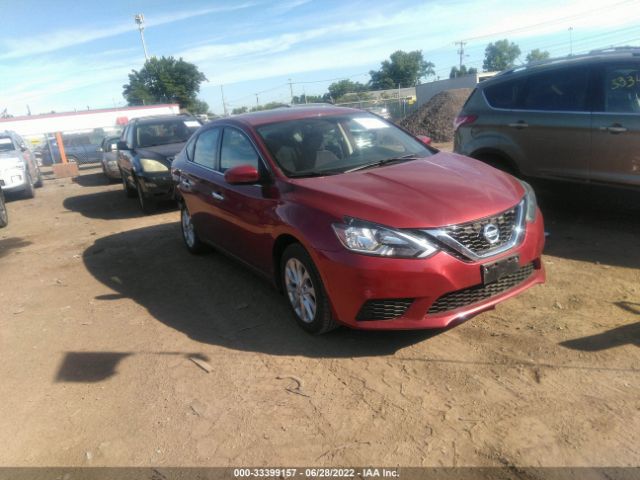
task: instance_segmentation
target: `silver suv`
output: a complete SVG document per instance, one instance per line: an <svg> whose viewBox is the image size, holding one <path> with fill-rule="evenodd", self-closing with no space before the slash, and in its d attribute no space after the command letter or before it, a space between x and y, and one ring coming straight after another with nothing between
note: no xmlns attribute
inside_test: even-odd
<svg viewBox="0 0 640 480"><path fill-rule="evenodd" d="M35 187L41 187L43 182L41 173L37 162L35 156L31 151L26 142L17 134L11 131L0 131L0 187L5 193L20 192L27 198L33 198L35 195Z"/></svg>
<svg viewBox="0 0 640 480"><path fill-rule="evenodd" d="M467 101L456 121L454 150L515 174L533 177L640 187L640 47L593 51L589 54L545 61L505 71L478 85Z"/></svg>

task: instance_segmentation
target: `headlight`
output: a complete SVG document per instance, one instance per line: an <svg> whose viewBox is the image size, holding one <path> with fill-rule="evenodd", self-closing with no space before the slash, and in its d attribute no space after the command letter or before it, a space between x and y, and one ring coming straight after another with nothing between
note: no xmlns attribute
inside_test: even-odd
<svg viewBox="0 0 640 480"><path fill-rule="evenodd" d="M533 222L536 216L537 202L535 192L531 186L527 182L520 180L521 184L525 190L525 206L526 212L525 217L527 222Z"/></svg>
<svg viewBox="0 0 640 480"><path fill-rule="evenodd" d="M168 167L159 161L153 159L149 159L141 158L140 162L143 172L162 172L170 170Z"/></svg>
<svg viewBox="0 0 640 480"><path fill-rule="evenodd" d="M341 243L349 250L360 253L379 256L409 258L426 258L437 252L437 248L425 239L408 233L353 219L348 218L344 224L338 223L332 225L333 229Z"/></svg>

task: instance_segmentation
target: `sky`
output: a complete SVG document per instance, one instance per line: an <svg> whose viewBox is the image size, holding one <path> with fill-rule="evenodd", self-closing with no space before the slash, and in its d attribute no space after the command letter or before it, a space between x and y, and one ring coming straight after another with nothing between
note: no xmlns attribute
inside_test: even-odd
<svg viewBox="0 0 640 480"><path fill-rule="evenodd" d="M181 0L112 0L100 2L92 0L0 0L0 108L15 116L42 113L125 106L121 88L128 80L127 74L144 66L144 53L133 14L143 13L146 21L144 33L149 55L179 57L196 64L209 80L201 85L200 96L217 115L223 113L222 89L227 109L275 101L289 102L292 89L294 95L325 93L330 82L345 78L366 83L372 71L395 50L421 50L425 59L435 64L436 77L447 78L451 67L459 63L456 41L465 41L464 64L481 69L486 44L507 37L522 49L521 61L534 47L549 51L553 57L613 46L640 45L640 0L411 0Z"/></svg>

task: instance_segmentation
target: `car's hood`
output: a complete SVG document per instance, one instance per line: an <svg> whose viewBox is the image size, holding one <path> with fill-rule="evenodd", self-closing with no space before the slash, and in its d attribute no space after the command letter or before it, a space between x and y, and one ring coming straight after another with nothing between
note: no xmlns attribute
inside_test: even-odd
<svg viewBox="0 0 640 480"><path fill-rule="evenodd" d="M399 228L418 228L435 227L466 222L506 210L519 202L525 194L524 189L515 178L477 161L460 155L441 152L428 158L349 173L292 180L294 187L291 193L299 201L338 217L349 216Z"/></svg>
<svg viewBox="0 0 640 480"><path fill-rule="evenodd" d="M162 158L172 157L178 154L185 145L184 141L179 143L175 143L155 146L150 147L138 148L136 150L137 155L142 158L147 157L151 158L155 158L164 157Z"/></svg>

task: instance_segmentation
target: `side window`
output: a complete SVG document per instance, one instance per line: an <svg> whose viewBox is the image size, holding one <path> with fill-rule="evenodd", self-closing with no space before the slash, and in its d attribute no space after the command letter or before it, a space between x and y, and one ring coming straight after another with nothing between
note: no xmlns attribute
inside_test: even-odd
<svg viewBox="0 0 640 480"><path fill-rule="evenodd" d="M135 128L134 126L130 126L127 130L125 141L129 147L134 147L134 132Z"/></svg>
<svg viewBox="0 0 640 480"><path fill-rule="evenodd" d="M485 96L490 106L495 108L510 109L517 109L524 85L524 79L520 78L499 83L488 87L484 89Z"/></svg>
<svg viewBox="0 0 640 480"><path fill-rule="evenodd" d="M194 150L196 141L196 137L192 135L191 137L185 146L185 150L187 158L190 162L194 160Z"/></svg>
<svg viewBox="0 0 640 480"><path fill-rule="evenodd" d="M191 157L194 163L198 164L207 168L214 169L216 157L219 135L220 137L220 129L216 128L212 128L201 133L197 138L194 145L194 150Z"/></svg>
<svg viewBox="0 0 640 480"><path fill-rule="evenodd" d="M619 66L610 66L605 69L605 96L605 112L630 113L640 113L640 64L635 65Z"/></svg>
<svg viewBox="0 0 640 480"><path fill-rule="evenodd" d="M587 95L589 71L587 67L578 68L556 69L528 76L526 89L523 97L522 108L529 110L560 111L588 111Z"/></svg>
<svg viewBox="0 0 640 480"><path fill-rule="evenodd" d="M225 128L221 147L220 168L222 172L239 165L251 165L258 169L259 165L258 155L248 138L238 130L233 128Z"/></svg>

